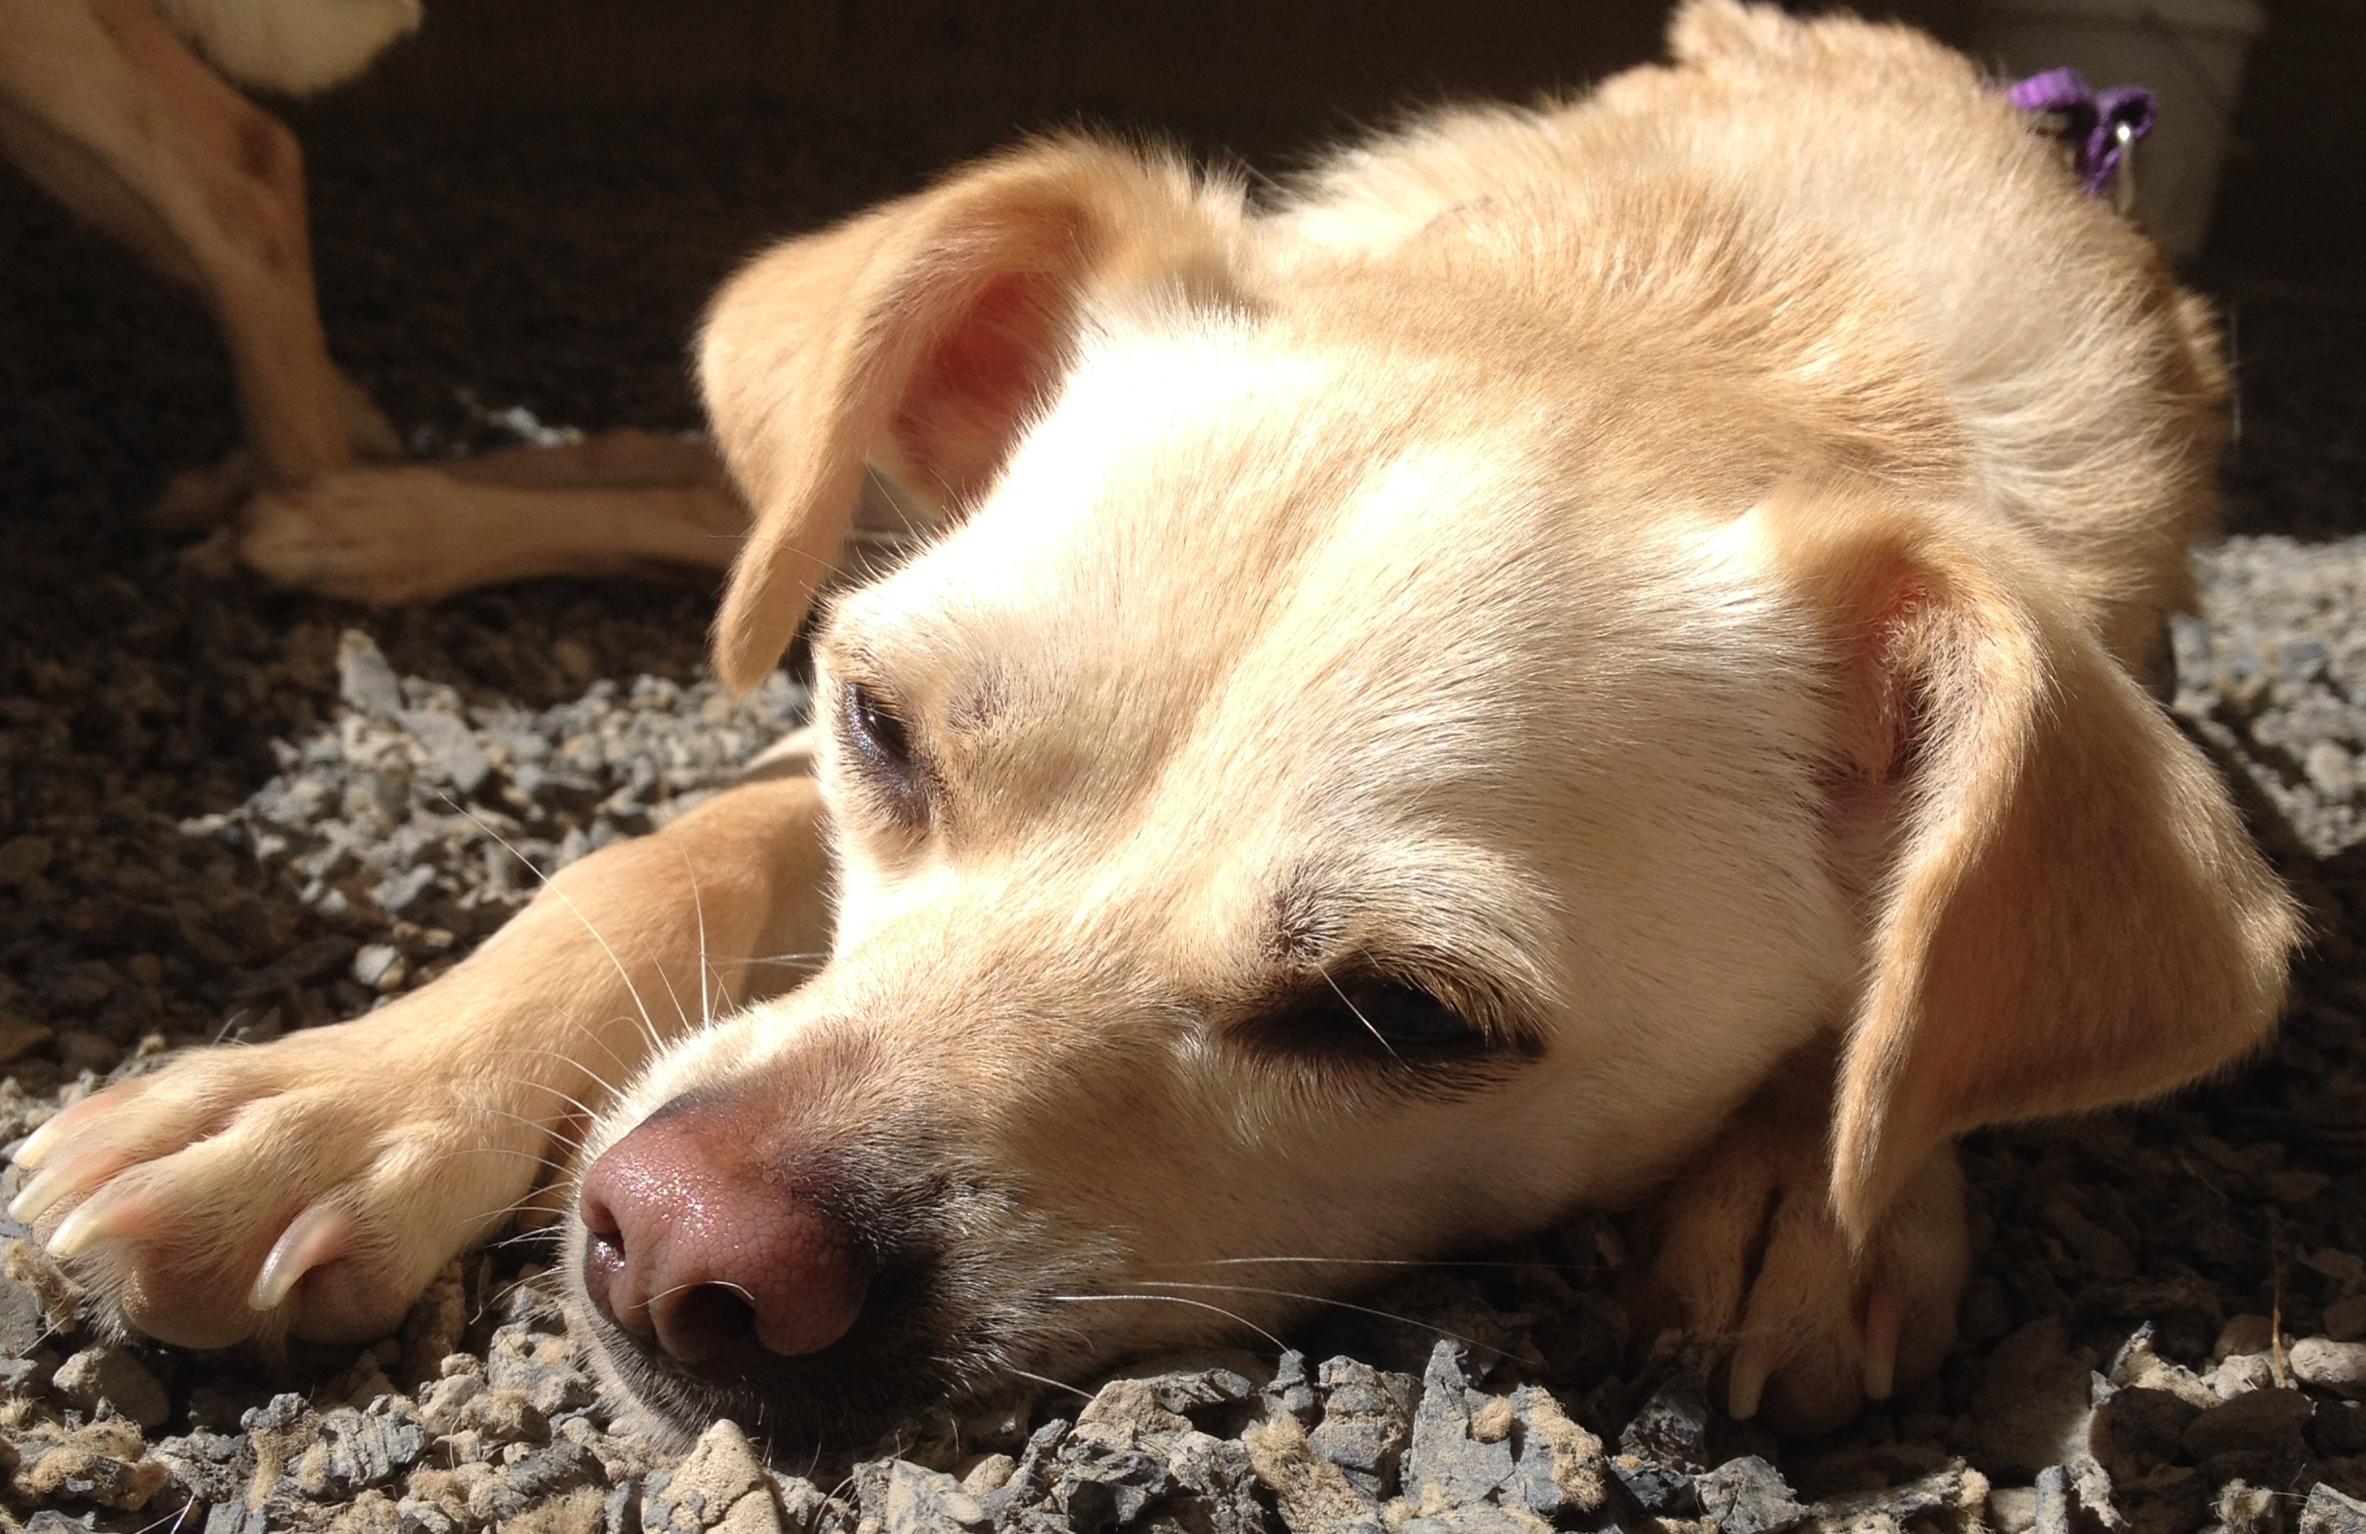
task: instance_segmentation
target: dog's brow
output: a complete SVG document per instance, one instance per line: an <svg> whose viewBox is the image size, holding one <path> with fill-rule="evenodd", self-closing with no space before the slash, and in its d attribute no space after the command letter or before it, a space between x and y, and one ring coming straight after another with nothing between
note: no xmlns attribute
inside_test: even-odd
<svg viewBox="0 0 2366 1534"><path fill-rule="evenodd" d="M1011 690L1008 676L998 668L987 670L954 692L945 710L945 721L948 728L961 731L976 730L990 723L1008 704Z"/></svg>
<svg viewBox="0 0 2366 1534"><path fill-rule="evenodd" d="M1545 998L1516 977L1527 970L1508 934L1423 921L1421 913L1341 892L1309 872L1288 878L1274 894L1263 946L1272 965L1298 978L1352 968L1372 971L1424 985L1462 1009L1471 1022L1500 1041L1523 1049L1541 1043Z"/></svg>

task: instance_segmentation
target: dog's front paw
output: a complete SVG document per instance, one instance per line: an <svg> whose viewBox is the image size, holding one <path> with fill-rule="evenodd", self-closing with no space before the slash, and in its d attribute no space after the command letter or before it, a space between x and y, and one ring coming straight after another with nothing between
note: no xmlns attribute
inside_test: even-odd
<svg viewBox="0 0 2366 1534"><path fill-rule="evenodd" d="M388 1332L443 1264L532 1186L544 1138L529 1119L494 1105L503 1095L397 1034L400 1022L383 1012L367 1020L302 1033L264 1046L203 1049L76 1104L40 1127L15 1158L33 1174L10 1206L100 1304L103 1317L170 1343L210 1347L287 1332L322 1341L359 1340Z"/></svg>
<svg viewBox="0 0 2366 1534"><path fill-rule="evenodd" d="M1953 1340L1969 1255L1963 1183L1952 1145L1927 1161L1862 1250L1853 1251L1829 1209L1830 1170L1819 1125L1746 1119L1670 1185L1648 1215L1635 1307L1652 1329L1670 1327L1728 1343L1727 1408L1736 1419L1760 1417L1787 1434L1814 1435L1842 1425L1869 1400L1888 1399L1894 1386L1933 1374Z"/></svg>

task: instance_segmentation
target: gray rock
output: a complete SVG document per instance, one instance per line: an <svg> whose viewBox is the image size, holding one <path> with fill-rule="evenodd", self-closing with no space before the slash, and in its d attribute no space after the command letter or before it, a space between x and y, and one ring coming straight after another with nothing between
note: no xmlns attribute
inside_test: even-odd
<svg viewBox="0 0 2366 1534"><path fill-rule="evenodd" d="M1412 1426L1411 1441L1403 1463L1404 1495L1417 1506L1455 1506L1483 1501L1510 1479L1515 1464L1509 1440L1482 1442L1472 1433L1472 1408L1462 1345L1441 1339L1432 1350Z"/></svg>
<svg viewBox="0 0 2366 1534"><path fill-rule="evenodd" d="M1827 1497L1815 1506L1818 1521L1851 1523L1866 1519L1884 1519L1900 1525L1932 1515L1959 1514L1972 1511L1987 1493L1987 1481L1958 1459L1943 1468L1874 1490Z"/></svg>
<svg viewBox="0 0 2366 1534"><path fill-rule="evenodd" d="M248 1409L239 1418L241 1429L250 1434L281 1432L297 1427L311 1414L303 1396L292 1392L284 1392L272 1397L266 1405Z"/></svg>
<svg viewBox="0 0 2366 1534"><path fill-rule="evenodd" d="M1049 1498L1058 1452L1071 1430L1071 1422L1056 1418L1038 1427L1028 1440L1006 1484L982 1499L990 1517L1000 1526L1024 1511L1040 1507Z"/></svg>
<svg viewBox="0 0 2366 1534"><path fill-rule="evenodd" d="M1237 1438L1219 1438L1206 1432L1194 1431L1175 1436L1169 1443L1167 1470L1186 1497L1177 1500L1176 1511L1190 1527L1211 1534L1262 1534L1268 1524L1257 1490L1257 1478L1249 1449Z"/></svg>
<svg viewBox="0 0 2366 1534"><path fill-rule="evenodd" d="M897 1460L865 1467L857 1476L857 1495L867 1519L876 1518L886 1534L942 1534L955 1529L986 1529L993 1523L980 1501L949 1475Z"/></svg>
<svg viewBox="0 0 2366 1534"><path fill-rule="evenodd" d="M210 1505L242 1495L254 1468L253 1443L244 1436L203 1429L157 1441L150 1452L168 1468L174 1482L192 1498Z"/></svg>
<svg viewBox="0 0 2366 1534"><path fill-rule="evenodd" d="M704 1530L779 1528L780 1516L772 1485L755 1450L737 1424L724 1418L709 1428L669 1476L651 1478L646 1487L641 1512L642 1526L653 1534L701 1534Z"/></svg>
<svg viewBox="0 0 2366 1534"><path fill-rule="evenodd" d="M1799 1524L1808 1516L1808 1509L1797 1501L1788 1484L1771 1463L1757 1456L1744 1456L1694 1478L1694 1489L1701 1512L1723 1534L1778 1534Z"/></svg>
<svg viewBox="0 0 2366 1534"><path fill-rule="evenodd" d="M1994 1488L1988 1497L1985 1522L1998 1534L2029 1534L2034 1527L2036 1514L2036 1493L2033 1487ZM1816 1507L1819 1526L1826 1529L1854 1527L1857 1521L1835 1511L1828 1500Z"/></svg>
<svg viewBox="0 0 2366 1534"><path fill-rule="evenodd" d="M2287 1352L2291 1374L2304 1383L2354 1400L2366 1396L2366 1342L2336 1342L2327 1338L2313 1337L2296 1341Z"/></svg>
<svg viewBox="0 0 2366 1534"><path fill-rule="evenodd" d="M1187 1417L1202 1427L1227 1415L1228 1409L1255 1399L1260 1392L1254 1382L1232 1368L1218 1367L1173 1371L1141 1377L1155 1402L1166 1411Z"/></svg>
<svg viewBox="0 0 2366 1534"><path fill-rule="evenodd" d="M2330 800L2347 800L2357 793L2359 782L2357 759L2351 752L2331 741L2320 740L2311 744L2303 755L2301 767L2312 785Z"/></svg>
<svg viewBox="0 0 2366 1534"><path fill-rule="evenodd" d="M305 1491L316 1498L331 1497L350 1498L361 1491L387 1484L419 1461L427 1441L421 1424L408 1405L393 1397L380 1397L365 1411L343 1406L321 1414L318 1422L317 1469L309 1456L296 1473Z"/></svg>
<svg viewBox="0 0 2366 1534"><path fill-rule="evenodd" d="M1243 1440L1259 1484L1274 1498L1285 1526L1295 1534L1341 1534L1378 1528L1381 1507L1353 1485L1338 1468L1314 1455L1308 1448L1305 1431L1294 1416L1277 1411L1247 1428Z"/></svg>
<svg viewBox="0 0 2366 1534"><path fill-rule="evenodd" d="M1305 1355L1294 1349L1282 1354L1271 1379L1263 1392L1268 1412L1282 1412L1294 1417L1303 1427L1310 1427L1316 1422L1320 1406L1320 1401L1306 1372Z"/></svg>
<svg viewBox="0 0 2366 1534"><path fill-rule="evenodd" d="M396 1504L397 1534L462 1534L461 1524L436 1503L422 1500L406 1500Z"/></svg>
<svg viewBox="0 0 2366 1534"><path fill-rule="evenodd" d="M373 639L362 631L347 629L338 638L338 673L340 698L350 706L382 719L394 720L405 706L399 679Z"/></svg>
<svg viewBox="0 0 2366 1534"><path fill-rule="evenodd" d="M33 1287L8 1273L6 1265L0 1265L0 1353L14 1359L26 1358L48 1334L49 1329L41 1297Z"/></svg>
<svg viewBox="0 0 2366 1534"><path fill-rule="evenodd" d="M1704 1373L1696 1360L1688 1356L1673 1366L1620 1435L1620 1452L1653 1463L1695 1473L1705 1469L1709 1411Z"/></svg>
<svg viewBox="0 0 2366 1534"><path fill-rule="evenodd" d="M1186 1431L1191 1427L1188 1419L1163 1407L1147 1381L1124 1377L1105 1384L1081 1410L1074 1422L1074 1437L1116 1446L1133 1446L1146 1437Z"/></svg>
<svg viewBox="0 0 2366 1534"><path fill-rule="evenodd" d="M1133 1523L1150 1504L1173 1490L1175 1483L1163 1456L1129 1448L1103 1448L1082 1437L1069 1440L1071 1453L1063 1456L1050 1499L1076 1529L1087 1531L1116 1529Z"/></svg>
<svg viewBox="0 0 2366 1534"><path fill-rule="evenodd" d="M1514 1390L1509 1398L1521 1428L1515 1475L1502 1491L1502 1501L1548 1519L1591 1519L1602 1511L1607 1501L1610 1472L1602 1441L1567 1415L1556 1400L1541 1387L1523 1385Z"/></svg>
<svg viewBox="0 0 2366 1534"><path fill-rule="evenodd" d="M355 951L348 973L355 982L384 994L400 990L408 977L408 962L401 950L389 944L368 944Z"/></svg>
<svg viewBox="0 0 2366 1534"><path fill-rule="evenodd" d="M1417 1387L1408 1376L1381 1371L1349 1358L1339 1357L1323 1362L1319 1376L1324 1398L1321 1421L1307 1437L1311 1451L1340 1468L1349 1481L1368 1496L1384 1501L1397 1494L1402 1457L1410 1444Z"/></svg>
<svg viewBox="0 0 2366 1534"><path fill-rule="evenodd" d="M72 1354L59 1367L51 1383L60 1395L88 1412L104 1408L145 1428L161 1427L170 1417L170 1398L162 1382L146 1365L119 1346L105 1344Z"/></svg>
<svg viewBox="0 0 2366 1534"><path fill-rule="evenodd" d="M424 708L403 713L402 724L443 771L460 798L473 797L491 775L491 761L464 720L442 709Z"/></svg>
<svg viewBox="0 0 2366 1534"><path fill-rule="evenodd" d="M2366 1503L2348 1496L2329 1485L2320 1483L2311 1492L2299 1519L2299 1534L2366 1534Z"/></svg>
<svg viewBox="0 0 2366 1534"><path fill-rule="evenodd" d="M2051 1466L2036 1475L2033 1534L2073 1534L2073 1501L2070 1480L2065 1467Z"/></svg>
<svg viewBox="0 0 2366 1534"><path fill-rule="evenodd" d="M522 1393L535 1408L548 1417L586 1406L596 1398L597 1390L591 1378L576 1366L577 1353L574 1343L563 1334L540 1334L518 1326L508 1326L497 1335L486 1359L486 1382L494 1389Z"/></svg>
<svg viewBox="0 0 2366 1534"><path fill-rule="evenodd" d="M642 1488L628 1481L613 1488L603 1505L601 1527L601 1534L643 1534L641 1518ZM804 1517L797 1520L797 1527L809 1529L817 1526L819 1517Z"/></svg>
<svg viewBox="0 0 2366 1534"><path fill-rule="evenodd" d="M1535 1534L1535 1525L1506 1510L1486 1505L1451 1509L1437 1514L1409 1519L1399 1527L1398 1534ZM1378 1534L1381 1526L1375 1525L1373 1534Z"/></svg>
<svg viewBox="0 0 2366 1534"><path fill-rule="evenodd" d="M470 1398L459 1413L460 1429L479 1433L486 1441L496 1444L524 1443L539 1444L548 1442L552 1436L548 1417L521 1390L488 1390Z"/></svg>
<svg viewBox="0 0 2366 1534"><path fill-rule="evenodd" d="M584 1444L565 1437L555 1439L549 1446L530 1454L509 1469L510 1487L527 1502L536 1502L587 1486L605 1483L606 1477L599 1458Z"/></svg>

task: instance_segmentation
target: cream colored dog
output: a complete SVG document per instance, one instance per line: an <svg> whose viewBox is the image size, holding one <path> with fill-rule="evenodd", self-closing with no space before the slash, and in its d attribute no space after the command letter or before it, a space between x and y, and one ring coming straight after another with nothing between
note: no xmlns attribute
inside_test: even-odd
<svg viewBox="0 0 2366 1534"><path fill-rule="evenodd" d="M944 535L896 574L834 603L816 637L819 773L733 790L652 838L587 858L454 974L366 1019L255 1049L204 1052L61 1113L17 1157L40 1171L17 1203L129 1325L176 1342L376 1333L590 1121L569 1223L569 1293L620 1387L678 1424L756 1412L780 1435L856 1436L911 1404L1095 1366L1128 1349L1271 1330L1383 1259L1516 1235L1584 1206L1649 1209L1639 1292L1663 1314L1730 1340L1729 1405L1817 1427L1939 1361L1968 1256L1953 1138L1977 1126L2158 1095L2256 1046L2276 1015L2297 923L2209 769L2136 680L2210 516L2221 370L2207 312L1954 55L1907 31L1696 0L1674 22L1675 66L1633 71L1568 109L1456 111L1346 152L1270 212L1168 160L1077 139L1026 148L757 261L717 301L702 356L715 427L760 518L723 606L717 663L744 686L775 664L840 544L867 463L942 505ZM720 988L749 958L829 952L786 994ZM1207 1286L1287 1254L1286 1278Z"/></svg>

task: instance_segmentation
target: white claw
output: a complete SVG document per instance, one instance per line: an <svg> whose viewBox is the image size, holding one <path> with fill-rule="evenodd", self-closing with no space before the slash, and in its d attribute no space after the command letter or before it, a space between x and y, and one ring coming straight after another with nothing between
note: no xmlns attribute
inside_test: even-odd
<svg viewBox="0 0 2366 1534"><path fill-rule="evenodd" d="M318 1203L308 1206L283 1231L263 1263L246 1301L251 1309L261 1312L277 1309L307 1273L343 1254L351 1244L353 1229L352 1218L339 1208Z"/></svg>
<svg viewBox="0 0 2366 1534"><path fill-rule="evenodd" d="M1773 1370L1773 1359L1768 1348L1755 1340L1745 1340L1737 1349L1729 1366L1728 1413L1734 1421L1748 1421L1756 1416L1761 1403L1764 1387Z"/></svg>
<svg viewBox="0 0 2366 1534"><path fill-rule="evenodd" d="M1902 1327L1900 1307L1894 1294L1886 1289L1876 1289L1869 1300L1865 1324L1862 1381L1866 1398L1878 1402L1888 1400L1894 1387L1897 1355Z"/></svg>
<svg viewBox="0 0 2366 1534"><path fill-rule="evenodd" d="M71 1211L52 1233L45 1246L47 1253L57 1261L71 1261L99 1242L127 1234L125 1214L132 1206L134 1191L121 1185L112 1185L102 1189Z"/></svg>
<svg viewBox="0 0 2366 1534"><path fill-rule="evenodd" d="M13 1164L29 1169L37 1169L46 1152L53 1147L61 1137L61 1124L67 1115L62 1111L55 1114L33 1131L19 1147L12 1158Z"/></svg>
<svg viewBox="0 0 2366 1534"><path fill-rule="evenodd" d="M21 1224L31 1225L62 1199L76 1190L77 1180L74 1167L70 1164L51 1168L36 1175L24 1186L10 1203L7 1210L9 1218Z"/></svg>

